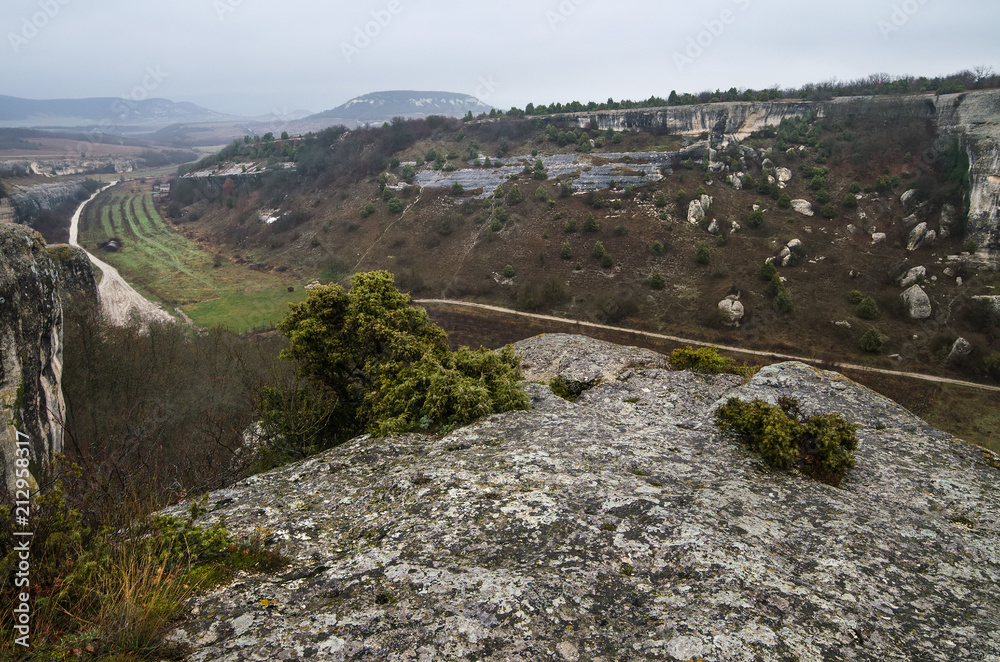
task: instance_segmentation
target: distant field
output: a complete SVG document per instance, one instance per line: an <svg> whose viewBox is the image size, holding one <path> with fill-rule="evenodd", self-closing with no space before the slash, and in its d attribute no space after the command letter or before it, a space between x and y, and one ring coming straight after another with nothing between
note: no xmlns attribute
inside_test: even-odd
<svg viewBox="0 0 1000 662"><path fill-rule="evenodd" d="M130 283L150 299L161 302L169 309L179 306L201 327L223 326L240 331L279 322L287 311L287 302L304 300L306 292L292 280L215 257L172 229L157 212L150 192L144 187L133 184L117 186L102 194L88 207L81 221L80 242L86 249L117 268ZM111 239L121 240L122 248L116 252L103 251L99 245ZM287 292L290 286L296 287L294 292Z"/></svg>

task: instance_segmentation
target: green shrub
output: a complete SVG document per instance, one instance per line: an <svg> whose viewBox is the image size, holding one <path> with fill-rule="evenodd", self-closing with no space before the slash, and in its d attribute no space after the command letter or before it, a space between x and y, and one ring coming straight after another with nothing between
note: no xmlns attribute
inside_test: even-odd
<svg viewBox="0 0 1000 662"><path fill-rule="evenodd" d="M847 193L842 202L842 206L847 209L854 209L858 207L858 201L857 196L851 193Z"/></svg>
<svg viewBox="0 0 1000 662"><path fill-rule="evenodd" d="M848 298L849 302L856 305L861 303L865 298L864 294L860 291L856 289L849 291Z"/></svg>
<svg viewBox="0 0 1000 662"><path fill-rule="evenodd" d="M836 207L831 203L827 203L820 208L819 212L822 217L829 219L836 217L837 213Z"/></svg>
<svg viewBox="0 0 1000 662"><path fill-rule="evenodd" d="M572 259L573 255L572 248L569 243L563 243L561 249L560 255L563 260L568 260Z"/></svg>
<svg viewBox="0 0 1000 662"><path fill-rule="evenodd" d="M880 314L877 304L873 298L869 297L864 297L857 306L855 310L855 313L859 318L867 320L873 320L878 318Z"/></svg>
<svg viewBox="0 0 1000 662"><path fill-rule="evenodd" d="M770 466L786 470L797 464L806 473L816 479L834 486L839 485L847 471L855 466L854 454L858 441L856 435L857 427L835 413L804 417L795 399L782 397L777 408L761 400L745 402L733 397L715 413L716 425L723 431L731 434L753 451L759 453Z"/></svg>
<svg viewBox="0 0 1000 662"><path fill-rule="evenodd" d="M516 205L523 201L523 195L520 190L518 185L515 183L506 194L506 200L507 204L511 206Z"/></svg>
<svg viewBox="0 0 1000 662"><path fill-rule="evenodd" d="M983 370L987 376L996 381L1000 381L1000 352L993 352L984 359L983 366Z"/></svg>
<svg viewBox="0 0 1000 662"><path fill-rule="evenodd" d="M772 262L766 262L761 266L760 273L760 279L766 282L770 282L778 272L777 269Z"/></svg>
<svg viewBox="0 0 1000 662"><path fill-rule="evenodd" d="M665 254L665 247L663 243L658 240L654 240L651 244L649 249L651 254L655 256L661 256Z"/></svg>
<svg viewBox="0 0 1000 662"><path fill-rule="evenodd" d="M610 269L614 264L613 259L609 253L604 253L600 259L601 266L606 269Z"/></svg>
<svg viewBox="0 0 1000 662"><path fill-rule="evenodd" d="M815 199L818 204L824 205L830 202L832 198L831 194L825 189L821 189L816 193L816 197Z"/></svg>
<svg viewBox="0 0 1000 662"><path fill-rule="evenodd" d="M849 190L851 194L856 195L862 192L862 187L857 181L853 181L850 186Z"/></svg>
<svg viewBox="0 0 1000 662"><path fill-rule="evenodd" d="M687 193L682 189L677 192L675 196L675 200L678 205L682 207L687 204Z"/></svg>
<svg viewBox="0 0 1000 662"><path fill-rule="evenodd" d="M573 233L577 232L577 223L575 219L570 219L565 221L563 227L565 233Z"/></svg>
<svg viewBox="0 0 1000 662"><path fill-rule="evenodd" d="M707 195L707 192L703 185L699 185L696 191L695 196L700 199L703 196Z"/></svg>
<svg viewBox="0 0 1000 662"><path fill-rule="evenodd" d="M655 290L663 290L666 284L663 276L659 274L653 274L650 279L650 287Z"/></svg>
<svg viewBox="0 0 1000 662"><path fill-rule="evenodd" d="M859 348L866 353L879 353L882 347L883 342L879 333L874 329L868 329L862 336L859 341Z"/></svg>
<svg viewBox="0 0 1000 662"><path fill-rule="evenodd" d="M547 191L544 186L539 185L535 192L535 197L536 201L541 202L546 202L548 199L548 195Z"/></svg>
<svg viewBox="0 0 1000 662"><path fill-rule="evenodd" d="M791 199L789 195L783 192L779 197L777 202L779 207L783 209L787 209L791 208Z"/></svg>
<svg viewBox="0 0 1000 662"><path fill-rule="evenodd" d="M754 368L744 365L737 365L730 358L722 356L713 348L704 348L694 349L689 347L675 349L670 355L669 362L672 368L676 370L689 370L695 372L711 374L735 374L743 376L750 376L755 372Z"/></svg>
<svg viewBox="0 0 1000 662"><path fill-rule="evenodd" d="M825 176L818 174L812 178L809 186L813 191L818 191L824 188L826 184Z"/></svg>
<svg viewBox="0 0 1000 662"><path fill-rule="evenodd" d="M401 213L405 209L405 205L401 199L395 197L391 197L388 201L387 205L388 209L391 213Z"/></svg>
<svg viewBox="0 0 1000 662"><path fill-rule="evenodd" d="M597 241L594 245L592 251L592 256L596 259L600 260L602 256L606 254L606 250L603 245L602 241Z"/></svg>
<svg viewBox="0 0 1000 662"><path fill-rule="evenodd" d="M362 218L366 218L370 216L375 213L376 209L374 203L368 202L361 211L360 214Z"/></svg>
<svg viewBox="0 0 1000 662"><path fill-rule="evenodd" d="M705 265L709 264L711 257L711 250L702 242L696 247L695 256L695 260L698 264Z"/></svg>
<svg viewBox="0 0 1000 662"><path fill-rule="evenodd" d="M289 316L277 326L289 339L289 346L281 355L295 362L298 374L328 407L326 417L341 440L366 429L373 434L388 434L432 426L442 428L464 424L488 413L528 407L528 397L521 388L519 361L509 347L500 352L461 350L453 352L448 349L446 334L429 320L425 310L409 306L409 296L398 292L388 271L355 274L349 294L336 284L313 289L304 303L293 305Z"/></svg>
<svg viewBox="0 0 1000 662"><path fill-rule="evenodd" d="M413 179L415 175L415 171L413 166L409 164L405 164L401 169L400 174L401 178L409 182Z"/></svg>
<svg viewBox="0 0 1000 662"><path fill-rule="evenodd" d="M613 232L614 236L628 236L628 228L621 224L615 226Z"/></svg>
<svg viewBox="0 0 1000 662"><path fill-rule="evenodd" d="M667 204L667 199L665 193L661 191L657 193L654 199L654 205L658 208L664 208Z"/></svg>
<svg viewBox="0 0 1000 662"><path fill-rule="evenodd" d="M450 195L456 197L460 196L464 194L464 188L462 184L458 182L454 182L451 187L450 191Z"/></svg>
<svg viewBox="0 0 1000 662"><path fill-rule="evenodd" d="M593 213L589 213L583 224L583 231L592 233L600 231L600 225Z"/></svg>
<svg viewBox="0 0 1000 662"><path fill-rule="evenodd" d="M507 278L513 278L515 274L515 270L511 264L507 264L503 269L502 274Z"/></svg>
<svg viewBox="0 0 1000 662"><path fill-rule="evenodd" d="M765 218L763 211L759 209L756 209L749 214L747 221L748 225L752 228L759 228L764 224Z"/></svg>
<svg viewBox="0 0 1000 662"><path fill-rule="evenodd" d="M792 299L787 290L783 289L777 293L772 301L772 307L778 314L786 314L791 313L794 307Z"/></svg>
<svg viewBox="0 0 1000 662"><path fill-rule="evenodd" d="M553 379L549 384L550 388L554 394L570 402L575 402L579 396L580 392L572 390L563 377L560 376Z"/></svg>

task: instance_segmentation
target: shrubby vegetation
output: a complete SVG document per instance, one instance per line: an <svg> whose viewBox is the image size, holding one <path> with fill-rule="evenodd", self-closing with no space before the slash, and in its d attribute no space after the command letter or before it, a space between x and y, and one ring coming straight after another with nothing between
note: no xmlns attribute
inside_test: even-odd
<svg viewBox="0 0 1000 662"><path fill-rule="evenodd" d="M676 370L687 370L710 374L734 374L748 377L753 375L757 370L751 366L735 364L730 358L722 356L713 348L703 348L695 349L687 347L675 349L671 354L669 361L670 365Z"/></svg>
<svg viewBox="0 0 1000 662"><path fill-rule="evenodd" d="M819 480L834 486L839 485L847 470L854 468L855 462L853 454L857 447L856 427L837 414L803 416L797 401L791 398L782 397L777 408L761 400L755 400L748 403L733 397L716 412L716 423L720 429L731 434L753 451L759 453L768 464L776 468L787 469L797 465L806 473Z"/></svg>
<svg viewBox="0 0 1000 662"><path fill-rule="evenodd" d="M302 413L288 408L270 410L264 424L273 437L288 437L305 428L310 434L298 438L296 445L307 450L326 448L365 430L380 435L420 429L447 430L490 413L527 408L528 399L520 384L520 364L510 348L498 353L483 349L453 352L447 348L445 333L430 321L424 310L409 306L409 297L395 289L392 274L382 271L355 275L350 293L335 284L314 289L306 302L293 306L290 314L278 327L291 343L281 356L295 362L298 375L305 380L313 402L323 403ZM277 400L283 396L272 391Z"/></svg>

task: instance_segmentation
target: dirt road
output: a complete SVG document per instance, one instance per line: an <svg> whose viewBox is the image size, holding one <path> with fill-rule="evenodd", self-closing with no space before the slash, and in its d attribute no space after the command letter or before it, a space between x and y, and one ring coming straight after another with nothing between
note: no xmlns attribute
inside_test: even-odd
<svg viewBox="0 0 1000 662"><path fill-rule="evenodd" d="M126 282L115 268L88 253L91 262L101 270L103 274L98 290L102 310L109 321L118 326L124 326L134 315L146 322L174 322L174 318L156 304L146 299ZM80 205L71 220L69 242L71 246L79 247L78 238L80 217L85 208L101 192L115 185L113 184L102 189Z"/></svg>
<svg viewBox="0 0 1000 662"><path fill-rule="evenodd" d="M428 299L417 299L412 302L418 305L431 304L466 307L494 311L528 318L574 324L580 326L633 334L672 342L713 348L730 352L772 358L787 361L798 361L811 364L821 364L820 360L816 359L716 344L672 336L545 315L521 312L500 307L452 300ZM1000 387L996 387L977 383L917 373L888 370L848 363L835 363L834 367L838 369L858 370L927 381L937 383L955 385L987 391L1000 392Z"/></svg>

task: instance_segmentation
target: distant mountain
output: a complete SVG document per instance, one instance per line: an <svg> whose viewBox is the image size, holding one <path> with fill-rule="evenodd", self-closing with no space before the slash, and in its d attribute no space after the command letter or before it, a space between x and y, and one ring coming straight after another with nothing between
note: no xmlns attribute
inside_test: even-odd
<svg viewBox="0 0 1000 662"><path fill-rule="evenodd" d="M177 123L213 122L230 120L234 118L187 102L175 102L165 99L157 98L135 101L116 97L73 99L35 100L0 95L0 127L79 127L101 125L108 127L141 125L146 126L165 126Z"/></svg>
<svg viewBox="0 0 1000 662"><path fill-rule="evenodd" d="M346 122L369 123L389 121L395 117L418 118L434 115L461 117L470 111L475 115L488 111L492 108L475 97L469 95L446 92L422 91L386 91L368 94L355 98L336 108L313 115L306 119L325 119L342 120Z"/></svg>

